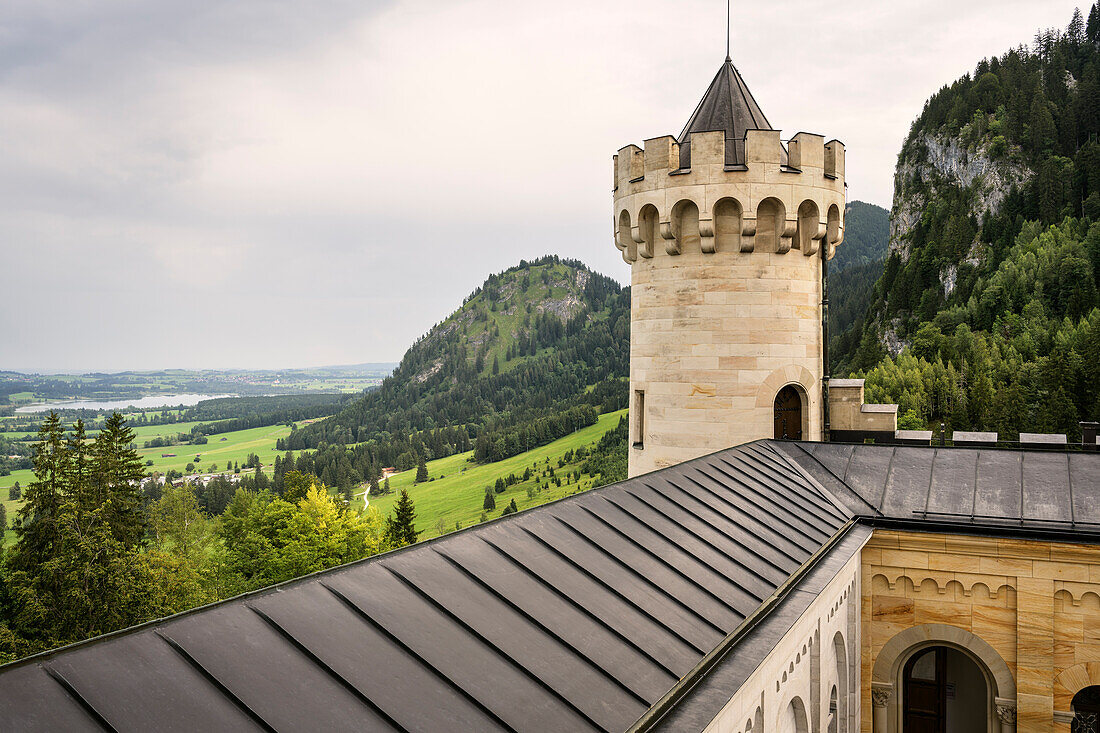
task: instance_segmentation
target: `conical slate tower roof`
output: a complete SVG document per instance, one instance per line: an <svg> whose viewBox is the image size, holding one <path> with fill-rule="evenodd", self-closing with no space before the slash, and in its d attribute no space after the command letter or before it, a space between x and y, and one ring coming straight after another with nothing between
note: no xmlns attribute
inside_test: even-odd
<svg viewBox="0 0 1100 733"><path fill-rule="evenodd" d="M690 167L690 138L693 132L725 131L726 145L725 165L741 165L745 163L744 138L747 129L773 129L728 55L679 137L681 169ZM786 164L786 154L784 150L782 163Z"/></svg>

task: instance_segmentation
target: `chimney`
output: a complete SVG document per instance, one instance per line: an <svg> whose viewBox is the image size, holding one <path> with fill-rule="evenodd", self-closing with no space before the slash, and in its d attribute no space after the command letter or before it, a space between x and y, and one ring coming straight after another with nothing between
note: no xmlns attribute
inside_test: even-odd
<svg viewBox="0 0 1100 733"><path fill-rule="evenodd" d="M1082 444L1085 450L1094 451L1098 450L1097 440L1098 430L1100 427L1100 422L1089 422L1085 421L1080 423L1082 437Z"/></svg>

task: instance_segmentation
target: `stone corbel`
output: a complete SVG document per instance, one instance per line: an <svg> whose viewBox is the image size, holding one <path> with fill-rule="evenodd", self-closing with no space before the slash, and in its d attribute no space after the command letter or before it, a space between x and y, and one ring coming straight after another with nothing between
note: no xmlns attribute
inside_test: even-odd
<svg viewBox="0 0 1100 733"><path fill-rule="evenodd" d="M838 226L836 238L832 240L828 243L834 247L842 243L844 239L844 230L843 226Z"/></svg>
<svg viewBox="0 0 1100 733"><path fill-rule="evenodd" d="M643 237L639 226L632 226L631 236L637 247L637 254L643 258L653 258L653 243L645 241Z"/></svg>
<svg viewBox="0 0 1100 733"><path fill-rule="evenodd" d="M778 239L777 249L777 253L784 254L790 251L792 247L793 238L797 231L797 219L791 219L785 221L784 227Z"/></svg>
<svg viewBox="0 0 1100 733"><path fill-rule="evenodd" d="M714 229L713 219L706 219L700 218L699 225L701 249L703 253L712 254L716 251L716 241Z"/></svg>
<svg viewBox="0 0 1100 733"><path fill-rule="evenodd" d="M827 222L820 222L815 233L811 238L809 243L802 253L806 256L817 254L820 245L823 241L827 234Z"/></svg>
<svg viewBox="0 0 1100 733"><path fill-rule="evenodd" d="M755 237L757 229L757 221L755 217L744 216L742 220L742 233L740 249L741 253L750 253L754 251L755 241Z"/></svg>
<svg viewBox="0 0 1100 733"><path fill-rule="evenodd" d="M872 727L873 733L888 733L888 707L892 698L893 684L872 681L871 688L872 714Z"/></svg>
<svg viewBox="0 0 1100 733"><path fill-rule="evenodd" d="M1017 718L1017 704L1015 700L1004 698L995 698L995 705L996 713L1001 725L1001 733L1015 733Z"/></svg>
<svg viewBox="0 0 1100 733"><path fill-rule="evenodd" d="M672 229L670 221L662 221L660 224L660 232L662 237L665 241L665 249L667 254L672 255L679 255L681 251L680 243L677 239Z"/></svg>

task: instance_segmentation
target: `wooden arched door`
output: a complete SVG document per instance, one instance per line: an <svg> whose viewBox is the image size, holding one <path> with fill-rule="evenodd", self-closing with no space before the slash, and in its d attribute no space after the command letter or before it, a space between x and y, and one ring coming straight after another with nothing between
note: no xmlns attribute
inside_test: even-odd
<svg viewBox="0 0 1100 733"><path fill-rule="evenodd" d="M774 404L774 438L798 440L802 439L802 413L803 407L801 397L795 387L791 385L787 385L778 392Z"/></svg>
<svg viewBox="0 0 1100 733"><path fill-rule="evenodd" d="M903 680L903 703L904 707L903 728L904 733L946 733L946 649L942 647L933 647L925 651L915 654L904 667Z"/></svg>

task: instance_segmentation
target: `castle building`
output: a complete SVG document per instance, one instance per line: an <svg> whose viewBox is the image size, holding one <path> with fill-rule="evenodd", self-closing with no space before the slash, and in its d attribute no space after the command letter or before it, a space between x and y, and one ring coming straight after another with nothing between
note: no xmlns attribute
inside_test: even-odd
<svg viewBox="0 0 1100 733"><path fill-rule="evenodd" d="M622 149L616 159L615 236L633 272L631 477L624 481L232 599L0 666L0 728L16 731L274 730L281 731L647 731L733 733L1095 733L1100 715L1100 461L1093 424L1086 446L1038 438L1011 449L978 432L932 447L929 433L894 431L892 406L864 405L862 380L827 380L822 271L843 233L843 146L803 132L783 145L727 58L682 135Z"/></svg>

